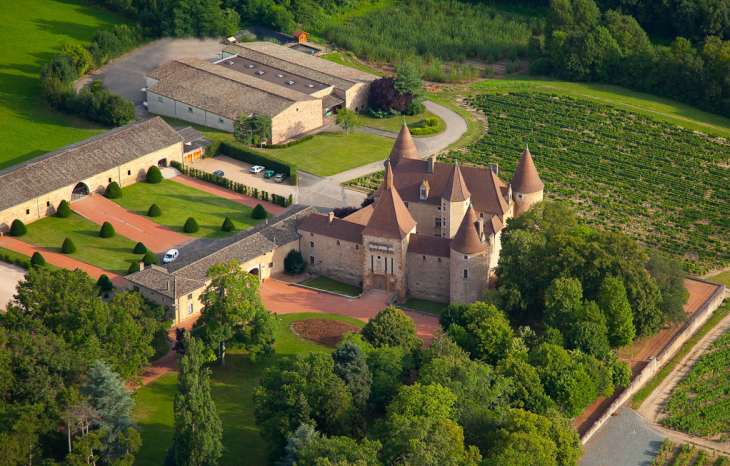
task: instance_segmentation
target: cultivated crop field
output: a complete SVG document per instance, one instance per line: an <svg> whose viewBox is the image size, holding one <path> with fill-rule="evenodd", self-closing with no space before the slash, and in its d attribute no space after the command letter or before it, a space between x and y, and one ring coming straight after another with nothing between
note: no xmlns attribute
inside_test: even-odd
<svg viewBox="0 0 730 466"><path fill-rule="evenodd" d="M706 450L696 448L696 446L688 444L676 445L667 438L662 445L651 466L687 466L691 464L694 466L728 466L730 462L727 456L717 455L717 452L708 453Z"/></svg>
<svg viewBox="0 0 730 466"><path fill-rule="evenodd" d="M469 97L469 102L484 111L488 119L489 130L479 141L463 151L452 151L446 158L481 166L494 161L500 163L500 176L504 181L511 178L526 143L530 145L534 161L546 186L546 198L565 198L574 201L588 224L625 230L646 245L682 258L691 272L699 272L730 264L730 145L723 139L701 134L597 102L541 93L518 92L501 94L480 94Z"/></svg>
<svg viewBox="0 0 730 466"><path fill-rule="evenodd" d="M713 437L721 434L720 440L724 441L730 430L730 369L728 365L730 358L730 333L726 333L711 345L708 352L700 357L694 365L688 375L675 388L665 410L670 416L661 422L667 427L703 437Z"/></svg>

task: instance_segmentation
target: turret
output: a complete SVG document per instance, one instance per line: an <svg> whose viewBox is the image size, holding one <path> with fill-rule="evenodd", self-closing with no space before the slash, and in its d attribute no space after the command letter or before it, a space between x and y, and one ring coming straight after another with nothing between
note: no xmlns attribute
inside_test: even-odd
<svg viewBox="0 0 730 466"><path fill-rule="evenodd" d="M420 160L420 155L417 149L414 141L408 128L404 117L403 124L390 153L389 158L392 167L396 167L400 160L404 158Z"/></svg>
<svg viewBox="0 0 730 466"><path fill-rule="evenodd" d="M493 238L483 219L477 217L476 213L470 203L456 234L450 244L450 302L471 303L482 299L483 293L487 287L490 273L490 255L492 249L489 238Z"/></svg>
<svg viewBox="0 0 730 466"><path fill-rule="evenodd" d="M514 211L513 216L515 217L528 210L534 204L543 200L544 194L544 184L540 178L531 156L528 145L527 145L510 184L514 206Z"/></svg>
<svg viewBox="0 0 730 466"><path fill-rule="evenodd" d="M441 214L442 218L441 227L441 236L445 238L450 238L454 237L465 214L470 204L471 194L467 188L466 183L457 162L455 162L451 173L448 179L441 197Z"/></svg>

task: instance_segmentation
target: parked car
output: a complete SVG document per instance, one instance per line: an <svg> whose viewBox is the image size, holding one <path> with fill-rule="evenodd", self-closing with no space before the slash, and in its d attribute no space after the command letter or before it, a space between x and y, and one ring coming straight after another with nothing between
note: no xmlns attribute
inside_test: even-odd
<svg viewBox="0 0 730 466"><path fill-rule="evenodd" d="M273 170L266 170L264 173L264 178L267 179L271 178L275 175L275 171Z"/></svg>
<svg viewBox="0 0 730 466"><path fill-rule="evenodd" d="M287 176L288 175L286 175L282 173L279 173L274 176L274 181L277 183L282 183Z"/></svg>
<svg viewBox="0 0 730 466"><path fill-rule="evenodd" d="M176 249L170 249L165 255L163 258L163 263L169 263L175 260L179 257L179 251Z"/></svg>
<svg viewBox="0 0 730 466"><path fill-rule="evenodd" d="M255 174L257 174L265 170L265 167L257 165L252 167L251 166L250 173Z"/></svg>
<svg viewBox="0 0 730 466"><path fill-rule="evenodd" d="M213 174L219 177L224 177L225 174L224 173L222 170L217 170L213 172Z"/></svg>

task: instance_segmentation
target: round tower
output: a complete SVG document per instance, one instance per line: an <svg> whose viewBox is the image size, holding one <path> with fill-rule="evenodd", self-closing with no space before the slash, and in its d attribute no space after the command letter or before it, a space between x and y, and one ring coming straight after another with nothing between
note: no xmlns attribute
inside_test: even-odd
<svg viewBox="0 0 730 466"><path fill-rule="evenodd" d="M483 219L478 219L476 213L470 203L457 233L450 243L450 302L472 303L482 299L484 291L488 286L490 267L490 244L484 228Z"/></svg>
<svg viewBox="0 0 730 466"><path fill-rule="evenodd" d="M510 184L514 206L513 216L516 217L528 210L534 204L543 200L544 194L544 184L540 178L531 156L528 145L526 147Z"/></svg>

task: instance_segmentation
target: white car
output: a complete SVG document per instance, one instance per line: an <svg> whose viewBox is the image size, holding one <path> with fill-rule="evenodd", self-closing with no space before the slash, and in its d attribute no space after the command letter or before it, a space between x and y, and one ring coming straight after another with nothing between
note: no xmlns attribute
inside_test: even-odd
<svg viewBox="0 0 730 466"><path fill-rule="evenodd" d="M165 255L163 258L163 263L168 263L172 262L178 258L179 256L179 251L176 249L170 249Z"/></svg>
<svg viewBox="0 0 730 466"><path fill-rule="evenodd" d="M251 166L250 173L255 174L257 174L265 170L265 167L257 165L252 167Z"/></svg>

